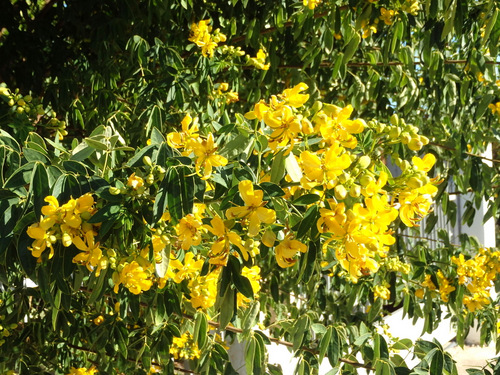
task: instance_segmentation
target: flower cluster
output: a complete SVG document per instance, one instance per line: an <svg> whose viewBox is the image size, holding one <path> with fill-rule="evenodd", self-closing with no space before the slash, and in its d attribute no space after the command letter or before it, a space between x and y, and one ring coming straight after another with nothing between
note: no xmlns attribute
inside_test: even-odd
<svg viewBox="0 0 500 375"><path fill-rule="evenodd" d="M235 102L239 101L239 97L238 93L231 90L229 90L229 84L225 82L223 82L216 85L215 97L222 98L225 102L227 104L235 103Z"/></svg>
<svg viewBox="0 0 500 375"><path fill-rule="evenodd" d="M497 275L500 271L500 251L494 251L488 248L481 248L476 256L466 260L462 253L457 257L452 257L452 262L457 266L458 284L466 286L468 292L463 298L463 302L469 311L473 312L479 309L490 303L490 290Z"/></svg>
<svg viewBox="0 0 500 375"><path fill-rule="evenodd" d="M92 365L92 367L88 369L86 368L77 368L71 367L69 371L71 371L66 375L93 375L97 373L98 371Z"/></svg>
<svg viewBox="0 0 500 375"><path fill-rule="evenodd" d="M44 216L40 221L28 227L27 233L34 241L29 249L36 258L41 262L42 253L49 248L49 252L48 259L52 258L54 254L54 246L59 240L65 248L73 244L84 253L76 256L74 261L84 263L89 267L98 267L102 252L94 239L97 234L97 227L87 222L96 211L94 207L95 202L91 194L88 193L76 199L71 199L66 203L60 206L58 200L52 196L48 196L44 199L49 205L43 206L41 211Z"/></svg>
<svg viewBox="0 0 500 375"><path fill-rule="evenodd" d="M185 252L183 261L174 258L170 260L166 278L173 280L176 283L186 282L189 290L189 299L193 308L197 308L206 309L210 308L215 304L217 295L217 284L222 267L217 267L207 274L202 276L201 272L204 261L196 256L191 252ZM260 290L260 268L256 266L249 268L243 266L242 273L243 276L248 278L255 294ZM237 296L238 306L244 305L249 300L238 292Z"/></svg>
<svg viewBox="0 0 500 375"><path fill-rule="evenodd" d="M491 103L487 106L489 107L493 115L496 115L500 117L500 102L495 102L497 103Z"/></svg>
<svg viewBox="0 0 500 375"><path fill-rule="evenodd" d="M380 143L389 146L400 142L416 152L428 143L428 139L419 135L416 128L394 116L388 125L351 118L354 110L352 106L340 107L330 104L318 102L314 105L315 111L310 120L302 108L309 98L308 94L302 93L309 87L304 83L300 83L265 102L261 100L245 116L248 120L258 119L262 127L261 132L267 137L268 146L272 153L283 152L287 157L287 180L300 184L286 190L290 198L309 192L319 195L319 218L316 224L318 232L324 237L323 250L327 259L331 259L328 249L332 249L336 260L355 283L361 277L377 271L395 241L390 226L399 217L408 226L414 226L431 211L432 199L437 192L437 180L426 177L437 159L431 154L413 158L411 163L395 158L403 172L399 177L389 176L387 168L377 167L378 163L359 150L358 135L369 129L380 137ZM283 268L292 266L296 262L295 254L307 251L307 247L288 232L275 250L278 265ZM239 218L247 214L247 207L252 206L255 213L248 230L250 237L257 234L261 222L272 224L263 220L265 216L263 210L258 221L257 207L262 210L261 196L251 205L242 190L251 188L252 184L240 182L240 192L247 206L229 209L226 215L228 219ZM266 231L261 241L268 247L273 247L276 237L272 232Z"/></svg>
<svg viewBox="0 0 500 375"><path fill-rule="evenodd" d="M191 359L200 358L201 352L197 344L193 339L192 336L189 332L185 332L181 337L174 337L173 340L172 345L170 348L170 354L172 354L175 360L186 360Z"/></svg>
<svg viewBox="0 0 500 375"><path fill-rule="evenodd" d="M194 43L202 49L203 56L208 57L213 57L214 51L220 42L226 42L226 36L217 29L212 32L212 27L208 25L210 24L210 20L203 20L196 23L191 24L191 35L188 40Z"/></svg>
<svg viewBox="0 0 500 375"><path fill-rule="evenodd" d="M153 284L152 278L153 276L154 270L151 264L144 258L139 256L134 260L130 262L124 262L119 265L113 274L114 292L118 293L120 284L122 284L132 293L136 295L140 294L141 292L149 290Z"/></svg>
<svg viewBox="0 0 500 375"><path fill-rule="evenodd" d="M321 2L321 0L303 0L303 5L308 7L310 10L314 10Z"/></svg>
<svg viewBox="0 0 500 375"><path fill-rule="evenodd" d="M11 109L11 110L19 116L25 116L26 119L29 119L30 127L34 124L38 125L43 124L43 127L54 133L59 140L63 140L64 136L68 136L68 132L66 129L66 122L62 120L58 120L54 111L50 110L45 110L43 106L37 98L34 98L30 95L22 95L17 88L13 93L8 87L1 83L0 88L0 99L3 99Z"/></svg>
<svg viewBox="0 0 500 375"><path fill-rule="evenodd" d="M262 50L264 49L259 49L255 57L248 57L248 61L247 59L248 64L253 66L260 70L269 70L270 66L269 62L266 65L267 54Z"/></svg>
<svg viewBox="0 0 500 375"><path fill-rule="evenodd" d="M196 157L195 166L196 172L205 179L207 179L211 176L213 167L225 166L228 161L226 158L220 155L216 154L217 148L214 142L213 134L211 133L204 139L198 135L198 130L197 119L193 120L190 115L186 115L181 123L182 127L182 131L169 133L167 136L167 143L172 147L178 149L182 149L182 155L187 156L192 156Z"/></svg>

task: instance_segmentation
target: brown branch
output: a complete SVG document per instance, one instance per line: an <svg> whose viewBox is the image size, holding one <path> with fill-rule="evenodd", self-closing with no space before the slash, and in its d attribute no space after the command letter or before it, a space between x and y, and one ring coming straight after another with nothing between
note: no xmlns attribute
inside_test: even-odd
<svg viewBox="0 0 500 375"><path fill-rule="evenodd" d="M397 235L409 238L419 239L431 241L442 243L446 243L442 240L429 238L430 237L420 236L416 236L399 233ZM450 242L450 245L455 247L459 247L461 245L451 244Z"/></svg>
<svg viewBox="0 0 500 375"><path fill-rule="evenodd" d="M371 366L354 361L344 358L340 358L339 361L350 365L359 368L363 368L374 371L374 370ZM271 337L268 337L269 340L279 345L287 346L288 347L293 348L293 343L275 338ZM235 333L242 333L243 331L242 329L231 326L227 326L224 330ZM311 353L315 355L319 355L319 351L305 347L301 347L300 349ZM216 328L220 328L220 324L216 322L209 320L208 324ZM185 315L187 317L192 318L191 316Z"/></svg>
<svg viewBox="0 0 500 375"><path fill-rule="evenodd" d="M273 27L266 28L260 31L260 35L265 35L271 33L272 33L278 30L278 27L273 26ZM246 39L246 35L242 35L233 39L231 39L231 43L238 43ZM315 13L313 17L316 18L314 19L321 18L326 16L330 13L326 11L325 12ZM290 27L294 24L293 21L288 21L283 24L283 27ZM349 5L338 6L338 10L343 10L348 9Z"/></svg>
<svg viewBox="0 0 500 375"><path fill-rule="evenodd" d="M467 155L479 158L485 160L495 163L500 163L500 160L488 158L483 156L467 152L463 152ZM429 145L431 145L445 149L451 151L456 151L456 149L452 147L432 142L429 142Z"/></svg>
<svg viewBox="0 0 500 375"><path fill-rule="evenodd" d="M98 352L94 350L76 345L66 342L65 343L66 346L76 350L82 351L93 354L98 354ZM198 373L184 368L181 364L177 363L174 360L174 364L175 370L186 373L195 374L200 374ZM127 361L132 362L136 362L136 360L130 358L126 358ZM156 362L153 361L151 365L160 366L160 364ZM97 363L93 361L88 361L90 362L97 366Z"/></svg>

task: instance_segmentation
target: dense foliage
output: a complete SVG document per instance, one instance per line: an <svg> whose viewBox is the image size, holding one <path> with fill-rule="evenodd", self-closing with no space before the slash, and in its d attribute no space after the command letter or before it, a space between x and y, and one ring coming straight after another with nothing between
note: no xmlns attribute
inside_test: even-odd
<svg viewBox="0 0 500 375"><path fill-rule="evenodd" d="M457 374L454 362L439 343L391 336L384 331L383 316L400 307L412 319L424 321L424 332L432 332L443 317L452 317L460 345L471 327L480 327L482 342L495 341L500 352L498 298L490 294L500 290L500 252L462 233L457 244L447 230L436 227L439 211L452 226L498 217L499 160L482 156L488 145L499 146L500 86L497 57L500 34L499 10L493 1L421 0L285 1L56 1L3 1L0 17L0 174L0 343L1 373L113 374L194 372L235 374L226 347L236 337L245 343L245 367L248 374L280 374L280 367L267 362L266 343L287 345L298 359L297 374L315 373L323 360L330 363L334 373L355 374L359 368L381 374ZM470 193L463 213L451 195ZM408 350L420 363L409 368L400 350ZM499 361L475 373L486 374L500 371ZM483 219L475 215L484 197L489 203ZM438 241L429 241L423 233L438 232Z"/></svg>

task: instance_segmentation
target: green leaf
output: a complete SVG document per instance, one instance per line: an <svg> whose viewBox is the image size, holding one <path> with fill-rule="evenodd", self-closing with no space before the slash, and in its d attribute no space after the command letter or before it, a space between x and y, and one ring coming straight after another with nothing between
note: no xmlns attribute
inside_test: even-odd
<svg viewBox="0 0 500 375"><path fill-rule="evenodd" d="M432 359L430 365L430 372L429 370L430 375L442 375L443 373L444 361L444 356L442 351L438 350L436 350L434 356L433 354Z"/></svg>
<svg viewBox="0 0 500 375"><path fill-rule="evenodd" d="M158 145L156 144L151 144L141 149L128 161L127 165L130 167L135 167L144 166L143 157L146 156L152 157L154 151L157 149Z"/></svg>
<svg viewBox="0 0 500 375"><path fill-rule="evenodd" d="M236 289L246 297L252 299L254 298L254 293L250 281L245 277L241 273L241 265L239 261L233 255L229 255L227 267L231 270L231 279Z"/></svg>
<svg viewBox="0 0 500 375"><path fill-rule="evenodd" d="M37 218L42 215L41 211L42 207L46 204L44 200L49 194L49 185L46 167L45 165L40 163L36 163L35 166L30 186L30 191L33 197L34 211Z"/></svg>
<svg viewBox="0 0 500 375"><path fill-rule="evenodd" d="M32 280L36 280L36 275L35 271L37 263L37 258L34 257L28 247L32 247L31 246L34 240L26 234L27 226L21 232L17 244L17 252L22 268L28 277L32 279Z"/></svg>
<svg viewBox="0 0 500 375"><path fill-rule="evenodd" d="M31 175L33 171L36 164L35 162L29 162L18 168L7 180L4 185L4 189L5 188L11 189L27 185L31 182Z"/></svg>
<svg viewBox="0 0 500 375"><path fill-rule="evenodd" d="M50 283L47 267L46 265L42 265L36 269L36 280L35 280L38 285L42 297L45 302L51 305L55 303L51 291L51 281Z"/></svg>
<svg viewBox="0 0 500 375"><path fill-rule="evenodd" d="M241 326L244 331L247 331L254 327L255 323L256 320L260 311L260 305L259 301L255 300L250 303L251 304L250 308L246 309L244 317L243 317Z"/></svg>
<svg viewBox="0 0 500 375"><path fill-rule="evenodd" d="M100 277L96 277L94 272L90 275L91 281L89 281L89 287L91 287L92 291L87 302L90 306L91 305L103 295L105 291L104 288L104 282L109 278L107 270L102 270L99 276Z"/></svg>
<svg viewBox="0 0 500 375"><path fill-rule="evenodd" d="M245 366L247 374L253 374L255 354L257 343L255 338L251 337L248 341L245 348Z"/></svg>
<svg viewBox="0 0 500 375"><path fill-rule="evenodd" d="M293 205L308 205L317 202L319 199L320 201L320 196L316 194L306 194L301 196L292 202Z"/></svg>
<svg viewBox="0 0 500 375"><path fill-rule="evenodd" d="M262 182L259 186L263 189L268 197L278 197L283 196L286 194L285 193L277 184L269 182Z"/></svg>
<svg viewBox="0 0 500 375"><path fill-rule="evenodd" d="M219 319L220 329L225 329L228 324L234 316L236 309L236 291L229 287L222 298L220 305L221 306L220 315Z"/></svg>
<svg viewBox="0 0 500 375"><path fill-rule="evenodd" d="M0 255L1 257L10 245L12 240L14 237L14 229L18 223L21 220L23 209L20 204L20 199L16 196L10 198L0 199L0 212L4 213L0 217ZM35 218L34 214L30 216L32 220Z"/></svg>
<svg viewBox="0 0 500 375"><path fill-rule="evenodd" d="M284 151L280 151L274 156L271 168L271 172L270 181L273 183L279 184L279 183L284 176L285 172L285 162Z"/></svg>
<svg viewBox="0 0 500 375"><path fill-rule="evenodd" d="M108 145L100 141L102 138L101 136L97 136L97 137L90 138L85 138L85 141L88 146L97 150L105 151L108 150Z"/></svg>
<svg viewBox="0 0 500 375"><path fill-rule="evenodd" d="M347 45L345 51L344 50L344 55L342 59L342 65L346 65L351 59L355 53L358 47L361 40L359 33L354 33L351 39Z"/></svg>
<svg viewBox="0 0 500 375"><path fill-rule="evenodd" d="M309 207L299 225L297 232L297 238L299 239L304 237L311 228L316 225L317 220L319 213L319 207L316 205L312 205L314 206ZM305 196L303 196L297 199L299 200ZM318 197L316 194L311 194L311 196L314 195Z"/></svg>
<svg viewBox="0 0 500 375"><path fill-rule="evenodd" d="M118 345L119 351L123 358L127 358L128 356L128 337L126 328L122 333L121 327L117 325L116 325L114 329L114 333L115 341Z"/></svg>
<svg viewBox="0 0 500 375"><path fill-rule="evenodd" d="M342 352L342 345L339 334L336 328L334 327L330 327L332 328L332 332L327 350L327 355L330 365L333 367L337 366Z"/></svg>
<svg viewBox="0 0 500 375"><path fill-rule="evenodd" d="M408 350L412 348L413 347L413 343L412 340L408 339L402 339L393 343L392 347L397 350Z"/></svg>
<svg viewBox="0 0 500 375"><path fill-rule="evenodd" d="M202 312L198 311L195 316L195 324L193 334L193 340L197 343L199 350L203 350L207 341L208 335L207 336L208 328L208 321L206 315Z"/></svg>
<svg viewBox="0 0 500 375"><path fill-rule="evenodd" d="M50 162L50 161L46 155L40 151L25 147L23 150L23 154L27 161L30 162L39 162L44 163L46 164Z"/></svg>
<svg viewBox="0 0 500 375"><path fill-rule="evenodd" d="M320 341L319 348L319 362L321 365L321 363L324 358L331 340L333 333L334 328L331 326L329 327L328 327L326 332L322 337Z"/></svg>
<svg viewBox="0 0 500 375"><path fill-rule="evenodd" d="M173 167L168 170L164 179L166 185L161 185L167 187L159 194L166 194L166 205L171 216L172 222L175 224L184 216L192 212L194 201L194 178L188 167ZM163 207L164 201L162 200L161 205L154 209L155 214L155 218L159 219L160 215L160 209ZM161 195L160 199L164 199Z"/></svg>
<svg viewBox="0 0 500 375"><path fill-rule="evenodd" d="M76 198L82 195L80 182L71 174L63 174L57 179L52 188L52 195L57 198L58 201L61 205L67 202L72 198L70 197Z"/></svg>

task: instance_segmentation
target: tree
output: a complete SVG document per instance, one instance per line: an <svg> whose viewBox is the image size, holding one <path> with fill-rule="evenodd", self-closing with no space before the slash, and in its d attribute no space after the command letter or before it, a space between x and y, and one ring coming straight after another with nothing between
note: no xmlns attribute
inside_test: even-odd
<svg viewBox="0 0 500 375"><path fill-rule="evenodd" d="M427 232L437 229L433 207L439 205L450 222L471 223L483 197L490 201L484 220L498 217L499 161L481 156L488 144L498 145L500 106L497 56L500 30L497 5L492 1L331 1L277 2L245 1L51 1L45 2L3 1L0 30L0 97L1 206L0 244L2 372L67 374L181 372L234 374L221 333L246 341L246 372L276 374L281 370L266 361L265 344L273 341L290 346L299 361L297 373L312 374L324 358L347 375L361 367L382 374L455 373L453 361L438 342L390 339L377 330L384 315L400 307L412 318L425 320L425 331L431 333L444 313L453 317L460 345L471 326L480 325L483 341L498 340L499 299L493 300L489 291L499 289L500 253L463 234L459 247L451 243L448 232L441 230L437 247L407 231L424 224ZM458 192L474 194L461 218L446 188L453 182ZM422 362L411 370L394 350L410 348ZM37 285L28 288L27 277Z"/></svg>

